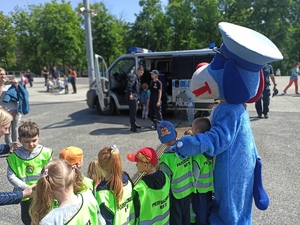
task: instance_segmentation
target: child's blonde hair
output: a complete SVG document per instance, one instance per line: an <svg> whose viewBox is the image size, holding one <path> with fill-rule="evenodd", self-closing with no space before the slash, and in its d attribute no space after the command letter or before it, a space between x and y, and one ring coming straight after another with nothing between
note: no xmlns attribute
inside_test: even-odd
<svg viewBox="0 0 300 225"><path fill-rule="evenodd" d="M103 174L100 168L99 163L97 159L96 159L92 161L91 161L88 167L88 169L87 173L89 178L93 180L95 184L98 184L103 178Z"/></svg>
<svg viewBox="0 0 300 225"><path fill-rule="evenodd" d="M6 110L1 106L0 107L0 126L4 126L10 124L13 119L12 115Z"/></svg>
<svg viewBox="0 0 300 225"><path fill-rule="evenodd" d="M42 177L40 177L37 183L36 188L29 211L32 221L32 225L38 225L41 220L50 212L54 205L54 199L52 195L54 191L59 192L63 192L72 188L75 194L76 193L80 192L87 188L82 182L82 176L80 170L70 164L65 160L60 159L56 159L49 162L44 168Z"/></svg>
<svg viewBox="0 0 300 225"><path fill-rule="evenodd" d="M98 154L98 160L100 169L103 171L103 175L107 178L111 193L115 196L117 205L119 207L121 200L123 196L123 188L122 175L123 171L122 168L122 164L119 152L115 145L111 147L106 147L101 150Z"/></svg>

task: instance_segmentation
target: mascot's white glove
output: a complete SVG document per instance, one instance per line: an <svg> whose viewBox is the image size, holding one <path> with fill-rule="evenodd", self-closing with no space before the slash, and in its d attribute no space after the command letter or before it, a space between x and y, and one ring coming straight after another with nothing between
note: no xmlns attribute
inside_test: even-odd
<svg viewBox="0 0 300 225"><path fill-rule="evenodd" d="M176 156L183 160L190 156L193 156L203 153L199 151L201 144L195 137L186 135L188 136L184 136L179 140L172 146L170 148L171 151L175 152Z"/></svg>

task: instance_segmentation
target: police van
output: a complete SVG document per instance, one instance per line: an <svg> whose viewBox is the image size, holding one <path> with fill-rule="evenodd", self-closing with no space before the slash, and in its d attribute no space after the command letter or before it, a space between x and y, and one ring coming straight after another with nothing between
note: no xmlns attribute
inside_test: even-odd
<svg viewBox="0 0 300 225"><path fill-rule="evenodd" d="M126 86L128 77L131 73L135 73L135 69L142 65L144 66L144 75L140 78L142 83L150 83L151 79L150 71L157 70L160 72L159 78L162 82L163 86L163 110L185 110L189 107L193 109L193 112L200 114L209 112L214 101L213 99L195 99L189 88L191 78L198 64L202 62L211 62L215 53L212 49L187 50L177 51L153 52L144 48L130 47L129 49L130 53L122 55L115 60L108 68L103 57L99 55L95 55L95 79L91 84L87 94L87 105L91 108L96 108L101 115L111 115L121 110L129 110L128 101L126 98Z"/></svg>

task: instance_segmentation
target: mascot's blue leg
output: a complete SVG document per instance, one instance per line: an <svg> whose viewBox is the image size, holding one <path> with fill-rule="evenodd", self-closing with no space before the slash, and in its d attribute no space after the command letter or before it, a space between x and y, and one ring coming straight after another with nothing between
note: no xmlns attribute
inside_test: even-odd
<svg viewBox="0 0 300 225"><path fill-rule="evenodd" d="M262 164L259 158L257 158L255 169L254 180L253 194L256 207L261 210L265 210L268 208L269 204L269 200L268 196L265 191L262 182Z"/></svg>

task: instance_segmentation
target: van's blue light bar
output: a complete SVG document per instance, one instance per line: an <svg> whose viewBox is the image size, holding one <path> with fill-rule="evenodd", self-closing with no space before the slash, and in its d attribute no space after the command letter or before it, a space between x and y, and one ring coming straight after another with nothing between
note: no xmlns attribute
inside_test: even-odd
<svg viewBox="0 0 300 225"><path fill-rule="evenodd" d="M134 46L131 46L129 49L130 52L133 53L145 53L152 52L152 51L147 49Z"/></svg>
<svg viewBox="0 0 300 225"><path fill-rule="evenodd" d="M212 49L215 47L215 43L211 42L209 45L209 48Z"/></svg>

